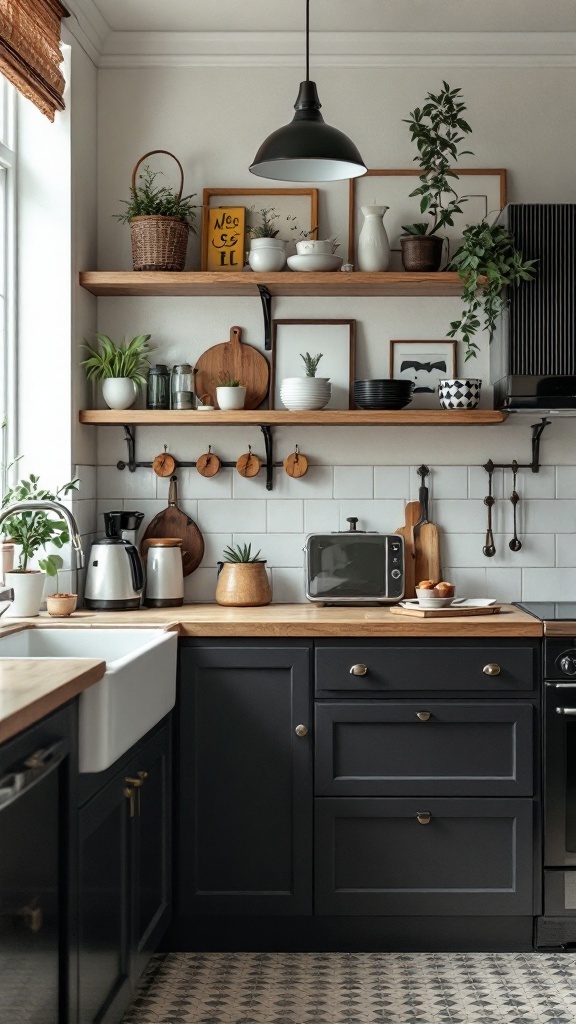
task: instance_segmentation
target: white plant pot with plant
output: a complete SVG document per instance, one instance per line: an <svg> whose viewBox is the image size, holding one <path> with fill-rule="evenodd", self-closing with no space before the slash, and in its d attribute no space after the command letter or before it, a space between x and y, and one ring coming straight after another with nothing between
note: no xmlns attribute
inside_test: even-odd
<svg viewBox="0 0 576 1024"><path fill-rule="evenodd" d="M219 382L216 387L216 398L218 407L224 411L244 409L246 394L246 386L242 385L240 381L234 378L229 374L221 374L219 378Z"/></svg>
<svg viewBox="0 0 576 1024"><path fill-rule="evenodd" d="M323 357L321 353L314 356L307 352L301 355L306 371L306 376L284 378L281 383L280 390L280 396L283 406L292 411L318 410L323 408L329 403L331 396L331 384L329 378L321 378L316 376L319 361Z"/></svg>
<svg viewBox="0 0 576 1024"><path fill-rule="evenodd" d="M78 595L59 591L58 574L58 570L62 568L64 563L62 557L54 554L49 554L46 559L39 560L39 567L45 572L47 576L56 578L56 592L46 596L46 603L48 614L53 617L69 617L76 609Z"/></svg>
<svg viewBox="0 0 576 1024"><path fill-rule="evenodd" d="M129 343L126 339L117 346L110 337L103 334L96 333L100 348L93 347L85 341L83 346L89 353L89 357L80 364L84 366L88 381L102 381L102 392L104 400L109 408L119 410L131 408L137 399L140 388L146 385L145 372L149 365L149 354L155 349L147 344L150 338L149 334L135 336Z"/></svg>
<svg viewBox="0 0 576 1024"><path fill-rule="evenodd" d="M275 227L275 222L279 219L274 207L260 210L260 223L248 229L248 235L250 239L250 250L248 260L251 269L256 272L279 272L285 268L287 256L286 251L287 241L277 237L279 233L279 228Z"/></svg>
<svg viewBox="0 0 576 1024"><path fill-rule="evenodd" d="M13 618L34 617L39 614L45 579L45 572L28 568L30 560L49 543L60 549L70 540L67 522L63 519L52 519L46 511L29 509L9 515L2 524L2 534L19 546L19 568L5 573L5 585L13 590L14 598L4 616ZM22 501L58 500L77 488L79 482L76 478L54 492L38 487L39 477L31 474L29 478L23 480L7 492L2 502L3 510Z"/></svg>

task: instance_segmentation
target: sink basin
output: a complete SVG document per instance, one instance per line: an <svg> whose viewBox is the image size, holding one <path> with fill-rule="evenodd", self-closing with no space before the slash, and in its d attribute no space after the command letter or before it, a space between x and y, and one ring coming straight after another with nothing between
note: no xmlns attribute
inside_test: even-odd
<svg viewBox="0 0 576 1024"><path fill-rule="evenodd" d="M106 661L106 670L102 679L79 696L79 769L82 773L103 771L109 767L174 707L176 688L177 633L154 629L82 629L50 627L45 629L29 629L0 639L0 658L26 658L43 659L92 658Z"/></svg>

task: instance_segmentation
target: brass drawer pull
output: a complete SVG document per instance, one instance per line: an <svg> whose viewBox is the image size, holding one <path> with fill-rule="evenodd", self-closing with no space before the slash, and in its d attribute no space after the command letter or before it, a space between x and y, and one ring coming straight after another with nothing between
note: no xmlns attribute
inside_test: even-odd
<svg viewBox="0 0 576 1024"><path fill-rule="evenodd" d="M356 676L365 676L368 672L368 666L364 664L355 664L350 669L350 674Z"/></svg>
<svg viewBox="0 0 576 1024"><path fill-rule="evenodd" d="M501 671L500 666L496 663L490 663L485 665L483 669L483 673L488 676L494 677L499 675Z"/></svg>
<svg viewBox="0 0 576 1024"><path fill-rule="evenodd" d="M416 816L418 822L422 825L426 825L430 823L432 816L430 812L418 812Z"/></svg>
<svg viewBox="0 0 576 1024"><path fill-rule="evenodd" d="M422 712L417 712L417 717L420 721L425 722L429 721L431 717L431 713L426 711L420 711Z"/></svg>
<svg viewBox="0 0 576 1024"><path fill-rule="evenodd" d="M300 724L295 727L295 732L298 737L305 737L308 733L308 728L304 724Z"/></svg>

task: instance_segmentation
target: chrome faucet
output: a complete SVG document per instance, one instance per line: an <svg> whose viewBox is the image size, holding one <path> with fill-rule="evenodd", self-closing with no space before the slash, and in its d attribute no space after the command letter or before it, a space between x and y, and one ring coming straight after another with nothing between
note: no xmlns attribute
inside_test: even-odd
<svg viewBox="0 0 576 1024"><path fill-rule="evenodd" d="M78 525L75 518L69 508L58 502L49 500L31 500L14 503L0 511L0 528L5 520L18 512L35 511L53 511L68 522L71 546L74 553L74 563L73 567L76 571L84 566L84 556L81 543Z"/></svg>

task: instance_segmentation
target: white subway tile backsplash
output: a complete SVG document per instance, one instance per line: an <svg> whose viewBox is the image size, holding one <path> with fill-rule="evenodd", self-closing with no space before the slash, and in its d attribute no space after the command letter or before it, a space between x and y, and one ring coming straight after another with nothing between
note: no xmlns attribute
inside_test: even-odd
<svg viewBox="0 0 576 1024"><path fill-rule="evenodd" d="M216 567L218 561L222 561L224 549L232 545L233 540L231 533L205 533L203 536L205 548L203 557L200 568Z"/></svg>
<svg viewBox="0 0 576 1024"><path fill-rule="evenodd" d="M486 532L487 510L482 501L475 501L451 499L435 499L433 509L433 521L438 524L445 533L480 532ZM497 512L493 511L494 530L497 528Z"/></svg>
<svg viewBox="0 0 576 1024"><path fill-rule="evenodd" d="M554 499L556 492L556 479L555 466L541 466L539 473L533 473L529 470L520 470L517 475L516 489L521 499ZM504 473L504 495L508 499L513 488L513 473L507 469Z"/></svg>
<svg viewBox="0 0 576 1024"><path fill-rule="evenodd" d="M456 593L458 597L473 597L477 598L482 597L493 596L487 594L486 573L486 569L474 568L450 567L443 568L443 578L456 586Z"/></svg>
<svg viewBox="0 0 576 1024"><path fill-rule="evenodd" d="M346 522L348 517L358 517L357 529L365 531L376 531L382 533L389 533L393 532L404 523L404 502L398 498L389 500L356 500L340 501L340 507L339 530L348 530L350 525Z"/></svg>
<svg viewBox="0 0 576 1024"><path fill-rule="evenodd" d="M261 500L214 500L200 499L198 503L198 526L203 533L222 533L257 532L262 533L266 531L266 502Z"/></svg>
<svg viewBox="0 0 576 1024"><path fill-rule="evenodd" d="M178 479L177 488L178 497L192 499L206 498L210 499L223 499L232 497L232 469L221 469L214 477L204 478L194 467L187 468L178 469L177 475ZM170 478L156 477L156 497L168 500Z"/></svg>
<svg viewBox="0 0 576 1024"><path fill-rule="evenodd" d="M576 500L564 500L556 499L552 501L534 499L526 502L523 510L524 532L529 533L573 533L576 529Z"/></svg>
<svg viewBox="0 0 576 1024"><path fill-rule="evenodd" d="M410 492L410 471L409 467L403 466L374 466L374 499L392 499L399 498L407 500Z"/></svg>
<svg viewBox="0 0 576 1024"><path fill-rule="evenodd" d="M96 525L96 501L92 499L81 500L77 499L73 499L71 505L71 510L77 522L79 531L81 536L85 536L94 532Z"/></svg>
<svg viewBox="0 0 576 1024"><path fill-rule="evenodd" d="M199 567L190 575L184 578L184 603L215 603L215 592L217 580L217 570L214 568L209 568Z"/></svg>
<svg viewBox="0 0 576 1024"><path fill-rule="evenodd" d="M372 499L374 495L374 470L372 466L334 466L334 498Z"/></svg>
<svg viewBox="0 0 576 1024"><path fill-rule="evenodd" d="M267 506L267 528L269 533L302 533L304 529L304 502L301 500L288 500L283 502L269 502Z"/></svg>
<svg viewBox="0 0 576 1024"><path fill-rule="evenodd" d="M304 503L304 531L306 534L313 533L330 533L339 529L339 503L333 500L306 500Z"/></svg>
<svg viewBox="0 0 576 1024"><path fill-rule="evenodd" d="M572 600L576 594L576 568L522 569L522 599L529 601L545 601Z"/></svg>
<svg viewBox="0 0 576 1024"><path fill-rule="evenodd" d="M485 542L485 531L481 533L453 533L442 530L441 535L441 551L443 564L491 568L512 568L551 566L555 566L555 557L554 536L550 534L540 534L522 537L522 549L518 552L512 552L509 546L510 534L494 534L496 554L489 559L482 553Z"/></svg>
<svg viewBox="0 0 576 1024"><path fill-rule="evenodd" d="M468 497L471 499L478 499L483 500L488 493L488 483L489 479L488 474L483 467L474 465L468 467ZM504 493L503 472L501 469L497 469L493 472L492 481L492 492L494 497L498 498L502 498Z"/></svg>
<svg viewBox="0 0 576 1024"><path fill-rule="evenodd" d="M486 596L507 603L520 600L522 595L522 572L520 568L493 568L491 567L486 569Z"/></svg>
<svg viewBox="0 0 576 1024"><path fill-rule="evenodd" d="M97 493L99 499L115 498L126 499L132 501L138 499L152 499L156 497L156 483L157 477L151 469L141 468L132 473L127 469L120 471L114 466L99 466L97 474Z"/></svg>
<svg viewBox="0 0 576 1024"><path fill-rule="evenodd" d="M257 534L252 534L246 531L240 534L234 533L233 540L234 544L251 543L253 556L260 549L262 558L266 560L268 567L301 567L304 563L303 549L304 545L304 536L300 534L273 534L269 533Z"/></svg>
<svg viewBox="0 0 576 1024"><path fill-rule="evenodd" d="M556 468L556 498L576 498L576 466L557 465Z"/></svg>
<svg viewBox="0 0 576 1024"><path fill-rule="evenodd" d="M555 565L558 567L576 567L576 533L574 534L557 534L555 538L556 542L556 556Z"/></svg>
<svg viewBox="0 0 576 1024"><path fill-rule="evenodd" d="M272 587L273 603L306 603L305 592L305 579L303 570L294 568L272 568Z"/></svg>
<svg viewBox="0 0 576 1024"><path fill-rule="evenodd" d="M468 495L468 485L467 466L435 466L430 468L430 474L423 480L430 493L430 499L465 499ZM417 471L418 467L412 466L410 472L410 500L417 500L420 487L422 483L422 479Z"/></svg>
<svg viewBox="0 0 576 1024"><path fill-rule="evenodd" d="M329 466L319 466L311 463L305 476L298 478L291 478L281 468L274 470L274 486L271 492L265 490L265 469L261 470L257 477L249 479L241 477L236 471L232 471L233 481L233 498L278 500L291 499L310 499L333 498L333 468Z"/></svg>
<svg viewBox="0 0 576 1024"><path fill-rule="evenodd" d="M96 499L97 495L97 466L88 465L76 465L74 471L74 476L80 478L80 484L77 494L80 499Z"/></svg>

